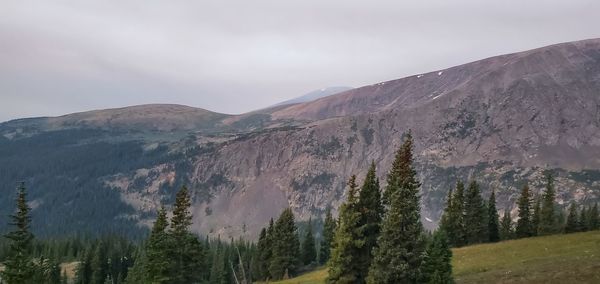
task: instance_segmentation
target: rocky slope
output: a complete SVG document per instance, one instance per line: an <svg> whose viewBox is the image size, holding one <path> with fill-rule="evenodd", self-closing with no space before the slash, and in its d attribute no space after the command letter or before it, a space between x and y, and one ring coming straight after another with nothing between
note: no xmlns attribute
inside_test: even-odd
<svg viewBox="0 0 600 284"><path fill-rule="evenodd" d="M221 236L256 235L258 229L287 206L291 206L302 220L321 215L328 205L336 208L344 198L344 182L352 173L362 177L370 161L375 161L382 181L405 131L411 128L415 137L419 172L423 182L423 222L433 228L438 220L446 191L459 179L477 178L487 194L492 188L498 190L499 209L514 208L519 186L528 179L536 192L543 188L541 181L544 171L553 170L557 175L558 202L562 204L573 199L585 204L600 198L600 39L596 39L549 46L534 50L494 57L447 69L354 89L306 103L281 106L237 116L228 116L187 109L173 115L176 122L160 122L162 115L148 117L150 130L161 133L175 129L187 134L175 142L154 137L146 146L157 143L167 145L170 152L180 154L156 161L136 170L98 177L109 191L118 192L122 201L136 209L120 217L147 225L159 203L171 200L175 187L186 183L195 194L194 223L199 232ZM31 121L21 121L19 125L5 124L0 130L6 138L16 139L14 133L23 133ZM101 120L111 128L120 120L101 115L99 120L78 119L65 125L93 124ZM146 117L133 111L135 119L124 119L128 123Z"/></svg>

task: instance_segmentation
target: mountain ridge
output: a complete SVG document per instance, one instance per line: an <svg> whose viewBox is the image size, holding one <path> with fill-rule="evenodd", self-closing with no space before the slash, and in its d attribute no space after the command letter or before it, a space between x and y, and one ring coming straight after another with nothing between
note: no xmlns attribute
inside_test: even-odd
<svg viewBox="0 0 600 284"><path fill-rule="evenodd" d="M142 157L149 155L153 157L112 172L104 170L102 175L87 177L96 180L98 188L130 208L117 217L142 226L151 222L154 212L160 204L171 199L176 188L186 184L194 196L194 228L199 232L215 236L256 236L258 230L284 207L291 207L301 221L320 217L329 205L335 210L344 198L346 178L355 173L361 178L371 161L375 161L382 184L404 132L411 129L415 138L415 155L422 182L422 212L424 225L432 229L439 218L446 191L458 180L478 179L484 193L497 188L498 209L514 211L520 185L527 179L534 193L543 191L543 177L547 170L555 171L559 205L574 200L583 204L600 200L600 66L600 38L554 45L518 53L497 56L449 68L365 86L308 102L260 110L240 115L208 115L208 124L189 124L185 120L175 128L168 123L147 126L154 134L130 134L141 127L86 131L64 129L41 133L32 122L23 121L18 125L0 124L0 142L10 148L21 142L44 147L48 141L61 141L54 138L35 139L64 131L69 143L54 145L52 149L89 143L103 148L107 142L118 147L124 141ZM33 190L34 200L48 200L51 193ZM1 169L11 176L18 176L13 167ZM0 192L8 192L9 188L0 186ZM41 205L37 210L52 210ZM205 112L191 117L204 117ZM33 188L37 178L31 178ZM27 169L36 167L23 165Z"/></svg>

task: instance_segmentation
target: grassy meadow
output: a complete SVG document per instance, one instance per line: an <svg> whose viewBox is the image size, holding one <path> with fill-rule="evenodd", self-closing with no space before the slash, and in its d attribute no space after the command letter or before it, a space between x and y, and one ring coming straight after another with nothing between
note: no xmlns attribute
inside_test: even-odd
<svg viewBox="0 0 600 284"><path fill-rule="evenodd" d="M600 231L589 232L566 235L557 235L508 241L492 244L485 244L453 249L453 270L456 283L600 283ZM304 274L292 279L270 283L293 284L312 284L323 283L327 275L326 267L312 272Z"/></svg>

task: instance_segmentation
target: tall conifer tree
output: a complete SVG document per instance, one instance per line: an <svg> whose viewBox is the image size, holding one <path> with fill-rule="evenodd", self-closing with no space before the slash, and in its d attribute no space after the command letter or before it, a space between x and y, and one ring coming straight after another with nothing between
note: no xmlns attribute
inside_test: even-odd
<svg viewBox="0 0 600 284"><path fill-rule="evenodd" d="M518 215L519 217L516 227L515 233L517 238L523 238L532 236L531 219L531 214L530 210L531 202L531 197L528 184L526 183L523 187L520 197L517 203L519 211Z"/></svg>
<svg viewBox="0 0 600 284"><path fill-rule="evenodd" d="M284 275L292 276L296 273L300 260L300 253L298 236L293 213L291 208L286 208L281 214L274 226L273 241L273 247L271 261L269 271L274 280L284 279Z"/></svg>
<svg viewBox="0 0 600 284"><path fill-rule="evenodd" d="M460 180L458 180L456 186L452 199L451 207L449 211L449 223L447 231L447 236L452 247L458 247L462 246L466 244L465 226L464 213L464 183Z"/></svg>
<svg viewBox="0 0 600 284"><path fill-rule="evenodd" d="M171 262L170 255L170 251L175 244L171 242L167 230L169 224L167 218L167 212L163 205L159 210L149 238L145 246L146 251L145 255L146 261L145 275L146 279L152 283L169 283L171 280L171 275L169 275L169 270Z"/></svg>
<svg viewBox="0 0 600 284"><path fill-rule="evenodd" d="M555 210L555 198L554 179L551 173L546 174L546 186L545 191L542 198L542 204L540 218L539 235L545 235L552 234L557 232L557 220Z"/></svg>
<svg viewBox="0 0 600 284"><path fill-rule="evenodd" d="M170 226L169 235L173 244L171 251L171 270L170 283L192 283L201 281L206 274L204 261L205 253L202 244L198 239L199 238L188 230L192 223L192 216L189 210L191 203L191 199L187 187L183 186L177 193L173 211L173 215Z"/></svg>
<svg viewBox="0 0 600 284"><path fill-rule="evenodd" d="M103 284L108 274L108 264L107 249L105 244L101 240L96 246L93 259L92 257L92 271L91 284Z"/></svg>
<svg viewBox="0 0 600 284"><path fill-rule="evenodd" d="M11 221L10 225L16 228L4 236L10 243L8 255L4 263L5 269L1 273L2 279L8 283L29 283L34 273L35 267L30 254L32 243L34 237L30 230L31 219L29 206L27 204L27 195L24 183L20 183L17 190L16 207L16 212L10 216Z"/></svg>
<svg viewBox="0 0 600 284"><path fill-rule="evenodd" d="M589 216L585 206L582 206L578 220L578 231L579 231L583 232L588 231L588 218Z"/></svg>
<svg viewBox="0 0 600 284"><path fill-rule="evenodd" d="M260 233L257 245L258 251L259 254L257 258L258 264L257 274L254 275L261 280L266 280L268 277L268 264L269 258L263 259L263 252L269 250L267 237L268 239L267 233L267 229L263 228Z"/></svg>
<svg viewBox="0 0 600 284"><path fill-rule="evenodd" d="M379 238L367 280L368 283L376 284L399 283L417 283L422 276L422 267L426 242L425 242L423 226L420 219L420 198L419 193L420 183L417 178L417 174L413 166L413 143L412 134L408 132L405 140L398 152L391 171L388 175L388 184L385 191L388 197L389 208L382 223L381 234Z"/></svg>
<svg viewBox="0 0 600 284"><path fill-rule="evenodd" d="M323 229L322 237L319 250L319 256L318 254L320 264L326 264L330 257L331 247L333 243L334 236L336 228L336 222L331 213L331 209L328 207L326 211Z"/></svg>
<svg viewBox="0 0 600 284"><path fill-rule="evenodd" d="M445 231L439 230L434 232L432 240L429 243L427 247L425 260L423 269L422 278L419 282L422 283L449 284L454 283L452 272L452 267L451 262L452 254Z"/></svg>
<svg viewBox="0 0 600 284"><path fill-rule="evenodd" d="M360 271L358 258L359 250L364 244L364 240L361 236L359 227L360 217L360 213L358 209L358 186L356 183L356 176L352 175L348 183L347 200L340 206L338 223L336 229L331 252L331 256L327 264L328 268L328 274L327 283L345 284L348 283L361 283L359 272Z"/></svg>
<svg viewBox="0 0 600 284"><path fill-rule="evenodd" d="M360 191L357 203L357 208L360 214L359 225L358 223L360 236L364 241L364 244L360 247L358 259L359 277L359 282L364 282L367 276L373 255L372 254L377 242L381 227L381 223L384 211L383 205L381 199L379 181L376 174L376 167L374 162L372 162Z"/></svg>
<svg viewBox="0 0 600 284"><path fill-rule="evenodd" d="M567 219L564 230L565 233L571 233L578 232L579 230L578 217L577 213L576 204L572 201L569 207L569 212L567 218Z"/></svg>
<svg viewBox="0 0 600 284"><path fill-rule="evenodd" d="M310 217L309 220L307 228L302 245L302 260L304 265L307 265L312 263L316 261L316 245L313 233L312 224L312 220Z"/></svg>
<svg viewBox="0 0 600 284"><path fill-rule="evenodd" d="M451 220L451 216L452 200L453 189L451 188L448 192L446 198L445 205L441 218L440 217L439 229L445 231L447 236L449 234L448 232L452 229L451 222L452 224L453 220Z"/></svg>
<svg viewBox="0 0 600 284"><path fill-rule="evenodd" d="M465 213L464 217L466 238L468 244L480 243L488 241L487 230L486 215L487 215L478 185L473 179L469 185L465 198Z"/></svg>
<svg viewBox="0 0 600 284"><path fill-rule="evenodd" d="M499 216L496 207L495 191L493 189L488 201L488 234L490 242L497 242L500 240L499 227Z"/></svg>

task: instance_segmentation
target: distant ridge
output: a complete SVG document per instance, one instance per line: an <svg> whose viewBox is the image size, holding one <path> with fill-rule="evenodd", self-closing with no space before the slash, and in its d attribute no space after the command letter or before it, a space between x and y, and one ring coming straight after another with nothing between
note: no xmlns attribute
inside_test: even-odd
<svg viewBox="0 0 600 284"><path fill-rule="evenodd" d="M353 89L352 87L342 86L338 86L334 87L329 87L313 91L299 97L284 101L274 105L271 107L302 103L310 102L321 98L336 94L347 91Z"/></svg>

